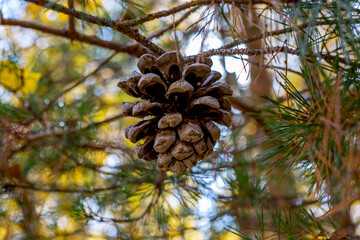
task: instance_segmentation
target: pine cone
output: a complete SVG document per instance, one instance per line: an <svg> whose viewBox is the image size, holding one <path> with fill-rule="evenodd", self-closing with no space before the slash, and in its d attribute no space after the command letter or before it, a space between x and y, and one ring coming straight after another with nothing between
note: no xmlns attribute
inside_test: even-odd
<svg viewBox="0 0 360 240"><path fill-rule="evenodd" d="M124 92L136 98L143 99L135 103L123 102L122 107L122 113L126 116L131 116L146 119L134 125L125 128L125 135L131 142L135 143L144 138L144 143L136 147L135 151L138 157L148 161L157 159L157 165L161 171L171 171L177 174L182 174L189 168L195 166L197 162L212 153L214 146L220 135L220 130L213 122L228 126L230 125L230 115L231 105L226 96L232 95L232 90L228 85L217 81L221 78L221 74L210 70L211 60L207 58L207 64L197 63L191 64L184 71L185 65L184 60L174 52L168 52L157 58L147 53L141 57L137 65L141 73L134 72L126 79L121 80L118 85ZM150 120L148 116L154 116Z"/></svg>

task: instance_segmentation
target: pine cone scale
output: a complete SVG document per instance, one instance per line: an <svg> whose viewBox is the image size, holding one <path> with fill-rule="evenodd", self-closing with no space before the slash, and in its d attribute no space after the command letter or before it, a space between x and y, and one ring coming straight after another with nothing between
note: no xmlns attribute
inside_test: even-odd
<svg viewBox="0 0 360 240"><path fill-rule="evenodd" d="M162 153L168 150L172 144L176 141L176 134L175 130L171 129L162 129L160 130L159 130L156 136L154 144L154 150L157 152Z"/></svg>

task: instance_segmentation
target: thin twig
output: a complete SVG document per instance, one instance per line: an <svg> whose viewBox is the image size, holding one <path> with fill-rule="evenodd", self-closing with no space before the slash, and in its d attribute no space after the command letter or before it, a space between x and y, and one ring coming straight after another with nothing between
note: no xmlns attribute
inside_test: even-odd
<svg viewBox="0 0 360 240"><path fill-rule="evenodd" d="M125 115L121 114L119 114L107 119L98 122L94 122L82 128L72 128L66 131L52 131L43 133L43 132L38 133L30 135L27 137L27 141L32 142L32 141L36 141L47 138L52 137L60 137L65 136L84 131L88 130L92 128L103 124L113 122L111 121L117 120L123 117Z"/></svg>
<svg viewBox="0 0 360 240"><path fill-rule="evenodd" d="M138 217L134 218L124 219L106 218L98 216L94 214L86 214L85 216L90 219L93 220L100 222L104 222L121 223L125 223L134 222L138 221L143 218L150 212L152 207L153 207L153 202L151 202L147 207L145 211Z"/></svg>
<svg viewBox="0 0 360 240"><path fill-rule="evenodd" d="M171 30L173 27L173 25L177 26L182 22L192 13L196 11L199 7L194 7L188 11L180 18L175 22L173 23L175 24L170 24L168 25L162 29L158 31L152 33L146 36L147 38L152 39L150 38L155 38L160 36L169 30Z"/></svg>
<svg viewBox="0 0 360 240"><path fill-rule="evenodd" d="M243 59L243 60L248 62L249 63L262 67L271 68L273 68L273 70L279 69L281 70L285 70L283 71L287 70L287 71L292 73L295 74L302 76L302 73L298 71L284 67L278 66L268 66L265 64L260 64L259 62L248 60L250 59Z"/></svg>
<svg viewBox="0 0 360 240"><path fill-rule="evenodd" d="M54 96L44 108L35 116L24 123L26 125L30 124L32 122L36 119L38 118L45 112L62 96L66 93L72 90L78 86L83 83L91 76L95 74L112 59L117 53L116 51L115 53L114 53L106 59L100 63L96 69L87 75L82 78L73 85Z"/></svg>

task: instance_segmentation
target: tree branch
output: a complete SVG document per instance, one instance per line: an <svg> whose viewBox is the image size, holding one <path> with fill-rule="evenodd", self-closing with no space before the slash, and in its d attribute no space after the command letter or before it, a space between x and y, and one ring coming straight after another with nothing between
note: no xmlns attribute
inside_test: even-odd
<svg viewBox="0 0 360 240"><path fill-rule="evenodd" d="M255 56L263 54L270 54L276 52L286 52L290 54L296 55L300 55L300 50L291 48L284 47L280 47L276 46L278 47L269 47L262 49L237 48L235 49L223 49L221 48L217 49L213 49L200 53L199 54L186 57L185 57L184 61L189 63L196 62L196 60L200 55L204 57L208 57L216 55L227 56L240 55Z"/></svg>
<svg viewBox="0 0 360 240"><path fill-rule="evenodd" d="M53 188L48 188L50 189L35 187L37 186L27 185L16 184L10 183L12 184L6 184L0 185L2 189L2 192L8 192L15 188L22 189L26 189L34 191L49 192L68 193L85 193L89 194L111 190L115 190L117 187L117 185L113 185L109 187L99 188L94 189L90 190L86 189L73 189Z"/></svg>
<svg viewBox="0 0 360 240"><path fill-rule="evenodd" d="M269 31L265 33L261 33L245 38L241 39L237 39L234 41L221 47L221 49L229 49L243 43L247 43L258 40L266 36L268 37L275 36L287 33L294 31L299 31L309 26L309 23L304 23L304 24L292 27L281 29L279 30ZM323 20L325 21L319 21L314 24L316 26L333 25L338 23L338 20L328 21ZM352 21L356 23L360 23L360 19L344 19L344 24L346 24Z"/></svg>
<svg viewBox="0 0 360 240"><path fill-rule="evenodd" d="M197 6L202 6L211 4L216 3L220 4L221 3L234 4L232 3L239 4L247 4L251 3L256 4L268 4L269 2L265 0L198 0L196 1L190 1L183 4L177 6L168 10L158 11L160 12L152 13L147 15L136 19L123 21L118 21L115 23L120 25L127 26L133 26L145 23L145 22L153 20L158 18L165 17L192 7ZM282 3L293 3L299 1L297 0L283 0Z"/></svg>
<svg viewBox="0 0 360 240"><path fill-rule="evenodd" d="M166 51L164 50L139 33L138 29L133 29L129 27L119 24L112 20L109 20L88 14L83 12L77 11L73 9L67 8L59 4L46 0L25 0L25 1L33 3L46 8L72 16L81 20L101 26L104 26L114 28L119 32L125 35L134 40L148 49L156 55L160 56Z"/></svg>
<svg viewBox="0 0 360 240"><path fill-rule="evenodd" d="M76 34L75 25L75 20L73 16L69 16L68 23L68 32L71 37L74 34ZM68 5L70 9L73 9L74 7L74 0L68 0Z"/></svg>
<svg viewBox="0 0 360 240"><path fill-rule="evenodd" d="M139 57L144 54L148 52L143 48L135 43L121 43L110 41L106 41L99 38L95 36L89 36L75 32L70 33L65 29L60 29L46 26L38 24L31 22L17 20L7 19L2 19L0 25L15 26L37 30L42 32L47 33L61 37L70 39L102 47L119 52L123 52L128 53L134 56Z"/></svg>
<svg viewBox="0 0 360 240"><path fill-rule="evenodd" d="M48 0L25 0L25 1L33 3L43 7L69 15L71 15L79 19L96 24L104 26L113 27L115 26L120 27L130 27L141 24L159 18L165 17L184 10L197 6L202 6L211 4L215 3L240 4L250 4L248 3L257 4L269 4L268 0L204 0L190 1L183 4L177 6L168 10L158 11L160 12L152 13L147 15L136 19L123 21L118 21L110 20L94 16L81 12L76 11L65 7L56 3L52 2ZM282 0L281 3L284 4L291 3L295 3L300 0Z"/></svg>
<svg viewBox="0 0 360 240"><path fill-rule="evenodd" d="M121 33L126 35L140 44L147 48L156 55L160 56L166 51L164 50L150 41L144 36L139 33L137 29L130 28L130 26L133 26L147 22L157 18L165 17L192 7L206 5L215 3L242 4L266 4L269 2L266 0L201 0L188 2L184 4L180 5L168 10L161 11L144 16L137 19L124 21L118 21L110 20L95 16L82 12L77 11L73 9L67 8L63 6L48 0L24 0L30 2L49 9L69 15L74 17L97 25L109 27L114 28ZM284 0L280 3L293 3L298 2L298 0Z"/></svg>
<svg viewBox="0 0 360 240"><path fill-rule="evenodd" d="M190 63L195 62L199 55L206 57L217 55L225 56L242 55L252 56L264 54L280 53L281 52L293 55L301 56L301 53L299 49L291 48L283 46L281 47L277 46L275 47L267 47L263 49L235 48L237 49L223 49L221 48L217 49L213 49L200 53L196 55L189 56L184 58L185 62ZM332 56L331 54L319 53L315 53L311 54L306 54L306 57L312 57L310 56L318 57L327 61L333 61L336 56ZM337 58L338 62L345 64L349 64L348 60L344 58ZM360 63L356 64L360 67Z"/></svg>

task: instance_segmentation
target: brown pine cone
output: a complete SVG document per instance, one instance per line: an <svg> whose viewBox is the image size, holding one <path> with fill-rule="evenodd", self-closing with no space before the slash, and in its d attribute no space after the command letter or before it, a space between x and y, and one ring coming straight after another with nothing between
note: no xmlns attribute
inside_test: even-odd
<svg viewBox="0 0 360 240"><path fill-rule="evenodd" d="M136 147L135 151L138 157L148 161L157 159L157 165L161 171L171 171L179 175L185 173L187 169L195 166L198 161L212 153L214 146L220 135L220 130L213 122L229 126L231 121L230 116L231 105L226 96L232 95L232 90L228 85L217 81L221 78L221 74L210 69L211 59L206 59L208 64L195 63L186 67L183 58L173 51L164 54L158 58L148 54L142 55L137 65L141 73L134 72L126 79L121 80L117 85L126 93L142 100L135 103L123 102L122 111L125 116L132 116L146 119L134 125L125 128L125 135L131 142L135 143L144 138L144 143ZM154 116L150 120L148 116Z"/></svg>

